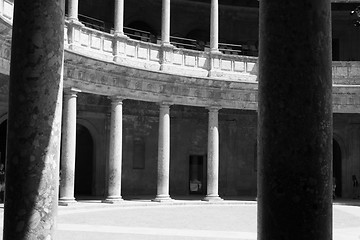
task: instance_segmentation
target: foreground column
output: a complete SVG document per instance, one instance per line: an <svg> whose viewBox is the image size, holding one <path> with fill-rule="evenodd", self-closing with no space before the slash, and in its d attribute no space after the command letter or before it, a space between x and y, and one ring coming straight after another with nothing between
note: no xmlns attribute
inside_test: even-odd
<svg viewBox="0 0 360 240"><path fill-rule="evenodd" d="M64 92L63 122L62 135L61 169L60 194L59 205L68 205L76 202L74 197L75 177L75 168L76 146L76 129L77 107L77 94L80 90L72 89L65 89Z"/></svg>
<svg viewBox="0 0 360 240"><path fill-rule="evenodd" d="M115 0L115 5L114 22L114 34L119 36L123 36L124 34L123 30L124 8L124 0Z"/></svg>
<svg viewBox="0 0 360 240"><path fill-rule="evenodd" d="M299 240L308 239L325 240L332 239L332 169L331 165L332 155L332 118L331 39L331 16L330 0L293 0L289 1L279 0L260 0L260 39L259 78L258 155L259 159L258 184L258 240L284 239Z"/></svg>
<svg viewBox="0 0 360 240"><path fill-rule="evenodd" d="M108 177L108 193L107 197L103 202L112 203L122 201L121 192L121 185L122 163L122 99L117 97L113 97L111 105L111 119L110 132L109 155L109 163L108 168L109 166Z"/></svg>
<svg viewBox="0 0 360 240"><path fill-rule="evenodd" d="M209 110L208 136L208 148L207 171L207 194L204 200L207 201L216 201L223 200L219 197L218 192L219 170L219 141L218 118L218 113L219 107L210 107Z"/></svg>
<svg viewBox="0 0 360 240"><path fill-rule="evenodd" d="M218 0L211 0L211 14L210 19L210 51L213 52L218 52L218 37L219 33L218 16Z"/></svg>
<svg viewBox="0 0 360 240"><path fill-rule="evenodd" d="M170 43L170 0L162 0L162 24L161 37L162 45L169 45Z"/></svg>
<svg viewBox="0 0 360 240"><path fill-rule="evenodd" d="M170 161L170 118L169 114L170 104L168 103L161 103L160 107L159 126L158 152L158 166L157 189L157 193L156 198L152 201L167 201L171 200L169 193L169 183Z"/></svg>
<svg viewBox="0 0 360 240"><path fill-rule="evenodd" d="M16 1L13 20L9 99L7 150L6 175L6 187L3 240L55 239L55 226L58 200L58 169L60 146L62 99L62 77L64 22L64 2L59 0L46 1L40 0Z"/></svg>

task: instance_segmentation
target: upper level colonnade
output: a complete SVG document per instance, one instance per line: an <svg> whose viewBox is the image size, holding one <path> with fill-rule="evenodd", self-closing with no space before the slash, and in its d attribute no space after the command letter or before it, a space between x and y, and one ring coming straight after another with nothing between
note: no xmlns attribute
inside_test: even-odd
<svg viewBox="0 0 360 240"><path fill-rule="evenodd" d="M207 51L199 51L175 47L169 43L169 15L170 0L163 0L163 31L161 43L157 44L129 38L124 34L122 17L123 11L123 0L116 0L114 34L108 33L87 27L77 20L77 0L70 0L68 6L68 17L65 22L65 43L64 88L76 88L83 92L107 96L120 96L125 99L130 99L155 102L170 102L174 104L205 107L212 106L218 106L223 108L257 110L257 98L258 74L257 57L238 55L225 54L218 51L217 26L216 22L217 0L213 0L211 9L214 19L211 25L211 49ZM343 113L360 113L360 62L348 62L333 62L332 74L333 78L333 104L334 112ZM0 15L1 19L0 30L1 51L0 72L4 75L8 75L11 46L10 42L13 2L8 0L0 0Z"/></svg>

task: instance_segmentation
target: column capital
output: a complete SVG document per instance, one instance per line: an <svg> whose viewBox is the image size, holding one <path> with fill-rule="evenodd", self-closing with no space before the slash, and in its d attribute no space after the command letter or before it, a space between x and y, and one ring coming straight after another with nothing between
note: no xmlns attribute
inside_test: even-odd
<svg viewBox="0 0 360 240"><path fill-rule="evenodd" d="M160 101L162 102L158 102L158 105L161 107L169 107L173 105L173 103L169 101Z"/></svg>
<svg viewBox="0 0 360 240"><path fill-rule="evenodd" d="M82 92L81 90L76 88L71 87L69 88L64 88L63 93L66 95L72 95L77 96L78 93Z"/></svg>
<svg viewBox="0 0 360 240"><path fill-rule="evenodd" d="M122 101L126 99L125 98L121 96L109 96L108 99L110 99L112 103L122 104Z"/></svg>
<svg viewBox="0 0 360 240"><path fill-rule="evenodd" d="M222 109L222 106L218 105L212 105L205 108L207 109L211 112L217 112Z"/></svg>

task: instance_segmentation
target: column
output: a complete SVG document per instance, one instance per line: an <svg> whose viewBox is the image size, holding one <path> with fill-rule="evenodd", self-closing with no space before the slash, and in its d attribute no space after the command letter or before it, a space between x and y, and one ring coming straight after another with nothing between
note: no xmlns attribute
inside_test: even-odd
<svg viewBox="0 0 360 240"><path fill-rule="evenodd" d="M218 37L219 33L218 14L219 16L218 9L218 0L211 0L211 4L210 29L210 51L213 52L218 52Z"/></svg>
<svg viewBox="0 0 360 240"><path fill-rule="evenodd" d="M12 46L10 70L9 99L7 143L6 188L3 236L3 240L55 239L56 222L58 199L58 168L60 149L62 101L62 87L63 81L62 77L64 24L64 2L59 0L49 1L34 0L30 1L15 1L12 34ZM29 51L30 48L37 51Z"/></svg>
<svg viewBox="0 0 360 240"><path fill-rule="evenodd" d="M123 24L124 26L124 0L115 0L115 4L114 23L114 29L113 50L113 60L118 63L122 63L124 60L124 58L126 50L126 46L128 38L124 33Z"/></svg>
<svg viewBox="0 0 360 240"><path fill-rule="evenodd" d="M68 19L76 22L77 20L78 22L78 0L68 0Z"/></svg>
<svg viewBox="0 0 360 240"><path fill-rule="evenodd" d="M223 200L219 197L218 192L219 170L219 141L218 118L218 112L220 108L215 106L209 108L209 112L208 135L208 148L207 171L207 194L203 201L216 201Z"/></svg>
<svg viewBox="0 0 360 240"><path fill-rule="evenodd" d="M121 186L122 164L122 126L122 101L123 99L119 97L113 97L111 105L111 115L109 147L108 177L108 190L106 199L102 202L110 203L114 203L119 202L123 200L121 194Z"/></svg>
<svg viewBox="0 0 360 240"><path fill-rule="evenodd" d="M68 15L67 20L68 18L69 22L67 25L68 29L68 43L69 49L74 50L75 50L81 45L80 40L81 30L84 26L78 19L78 0L67 0L68 2Z"/></svg>
<svg viewBox="0 0 360 240"><path fill-rule="evenodd" d="M66 206L72 204L76 202L74 197L75 175L75 167L76 145L76 129L77 107L77 93L81 91L72 88L64 90L63 115L62 138L61 166L60 169L60 193L59 204Z"/></svg>
<svg viewBox="0 0 360 240"><path fill-rule="evenodd" d="M162 0L162 26L161 37L162 45L169 45L170 43L170 0Z"/></svg>
<svg viewBox="0 0 360 240"><path fill-rule="evenodd" d="M115 5L114 22L114 34L117 35L121 36L124 35L123 29L124 9L124 0L115 0Z"/></svg>
<svg viewBox="0 0 360 240"><path fill-rule="evenodd" d="M306 239L328 240L332 238L332 109L331 12L330 0L300 0L284 1L260 0L260 32L258 130L258 156L259 160L258 181L258 240L289 239L295 240Z"/></svg>
<svg viewBox="0 0 360 240"><path fill-rule="evenodd" d="M152 201L159 201L157 202L167 201L171 200L169 193L169 183L170 161L170 114L169 116L170 104L168 103L160 103L159 125L158 148L158 166L157 189L157 193L156 198Z"/></svg>

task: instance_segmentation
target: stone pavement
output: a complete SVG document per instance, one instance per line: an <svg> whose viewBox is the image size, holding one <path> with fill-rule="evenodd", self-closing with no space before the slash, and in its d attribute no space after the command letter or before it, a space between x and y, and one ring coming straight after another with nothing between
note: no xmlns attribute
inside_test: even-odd
<svg viewBox="0 0 360 240"><path fill-rule="evenodd" d="M220 240L227 239L256 240L256 212L257 208L256 201L250 200L227 200L215 203L210 203L197 200L177 200L165 203L152 202L147 198L127 201L117 204L105 204L98 200L82 200L72 206L59 206L57 240L95 240L100 239L115 240L145 240L178 240L182 239L191 240L215 239ZM360 240L360 201L344 201L335 202L333 211L334 221L334 240ZM1 227L2 225L3 205L0 206Z"/></svg>

